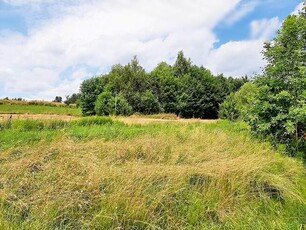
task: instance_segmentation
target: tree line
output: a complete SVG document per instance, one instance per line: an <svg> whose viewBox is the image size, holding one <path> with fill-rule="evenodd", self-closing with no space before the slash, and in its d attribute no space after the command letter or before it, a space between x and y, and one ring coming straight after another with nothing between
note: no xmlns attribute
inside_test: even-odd
<svg viewBox="0 0 306 230"><path fill-rule="evenodd" d="M218 117L219 106L229 94L235 92L248 81L247 77L237 78L226 78L222 75L215 76L207 69L202 66L197 66L192 64L191 60L186 58L181 50L173 66L161 61L151 72L147 73L135 57L126 65L115 64L109 73L101 76L91 78L86 80L81 84L79 100L83 115L129 115L133 113L149 114L160 113L172 113L184 118L197 118L214 119Z"/></svg>

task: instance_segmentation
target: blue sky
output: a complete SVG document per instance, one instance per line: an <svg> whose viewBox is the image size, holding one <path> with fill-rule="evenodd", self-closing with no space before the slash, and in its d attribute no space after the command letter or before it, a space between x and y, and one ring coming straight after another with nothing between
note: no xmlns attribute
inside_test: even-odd
<svg viewBox="0 0 306 230"><path fill-rule="evenodd" d="M217 45L218 45L234 40L238 41L239 40L244 40L250 38L250 23L255 20L269 19L277 17L281 22L290 14L291 14L302 1L298 0L275 0L273 1L269 0L265 0L257 1L256 5L253 9L251 1L245 0L240 2L241 8L247 8L249 3L251 10L247 14L234 23L229 25L225 23L221 23L214 29L220 41Z"/></svg>
<svg viewBox="0 0 306 230"><path fill-rule="evenodd" d="M195 64L204 66L216 74L222 73L226 76L235 76L252 75L260 72L265 63L262 59L261 53L263 42L272 39L283 20L290 14L297 11L303 1L299 0L216 0L212 1L196 0L156 0L152 1L140 0L7 0L0 0L0 98L9 97L21 97L31 99L41 99L50 100L58 95L63 97L78 91L80 83L85 79L95 75L108 72L113 64L129 62L133 56L137 55L142 65L149 71L162 61L166 61L172 64L179 50L183 50L186 56L190 57Z"/></svg>

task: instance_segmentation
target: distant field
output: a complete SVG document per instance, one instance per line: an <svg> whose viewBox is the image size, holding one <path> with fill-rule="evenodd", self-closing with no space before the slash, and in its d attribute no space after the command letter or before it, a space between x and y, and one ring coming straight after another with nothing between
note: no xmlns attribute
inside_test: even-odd
<svg viewBox="0 0 306 230"><path fill-rule="evenodd" d="M81 116L81 111L79 108L75 108L62 106L55 106L35 105L31 105L25 104L27 105L19 104L0 104L0 113L7 114L53 114L66 115Z"/></svg>
<svg viewBox="0 0 306 230"><path fill-rule="evenodd" d="M249 136L248 126L243 123L231 123L224 121L209 123L198 121L184 122L134 123L127 120L154 119L140 117L124 118L129 125L106 118L81 118L70 122L61 120L13 120L11 127L4 127L0 132L0 229L303 229L306 213L306 186L305 169L300 162L277 153L267 143L260 143Z"/></svg>

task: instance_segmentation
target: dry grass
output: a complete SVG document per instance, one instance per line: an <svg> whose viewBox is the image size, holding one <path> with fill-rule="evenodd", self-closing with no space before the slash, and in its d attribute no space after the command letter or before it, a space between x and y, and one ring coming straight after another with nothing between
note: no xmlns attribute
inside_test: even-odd
<svg viewBox="0 0 306 230"><path fill-rule="evenodd" d="M80 119L80 117L74 116L65 115L49 114L12 114L12 120L56 120L71 121ZM0 112L0 121L7 121L10 116L10 114L1 114Z"/></svg>
<svg viewBox="0 0 306 230"><path fill-rule="evenodd" d="M145 125L155 123L155 124L162 123L176 122L179 123L198 123L198 122L206 124L215 123L221 120L214 120L192 119L178 119L180 118L172 119L168 119L170 118L165 119L150 117L145 116L141 117L142 116L135 116L133 115L129 117L113 117L114 120L117 120L125 123L130 125L135 124ZM78 116L63 115L51 114L12 114L12 119L15 120L15 119L20 120L56 120L71 121L80 119L80 117ZM1 114L0 112L0 121L5 121L9 118L10 114Z"/></svg>
<svg viewBox="0 0 306 230"><path fill-rule="evenodd" d="M197 123L197 122L209 124L210 123L215 123L219 121L220 120L212 120L194 119L179 119L181 118L172 119L166 118L168 119L151 117L144 116L146 117L136 116L132 116L128 117L115 117L114 119L121 121L127 124L134 124L145 125L153 123L157 124L158 123L167 123L171 122L182 123Z"/></svg>
<svg viewBox="0 0 306 230"><path fill-rule="evenodd" d="M106 140L102 137L91 139L74 139L67 130L56 135L51 143L40 142L31 145L15 148L8 148L0 154L0 194L3 205L2 215L3 220L11 220L4 227L17 225L17 229L173 229L221 229L225 228L236 229L281 229L301 226L305 207L305 168L298 162L276 153L267 145L258 143L243 133L228 130L225 123L206 125L199 123L165 123L149 124L138 129L143 130L141 135ZM127 126L121 125L121 132L128 132L137 126L131 125ZM109 132L114 132L109 125Z"/></svg>

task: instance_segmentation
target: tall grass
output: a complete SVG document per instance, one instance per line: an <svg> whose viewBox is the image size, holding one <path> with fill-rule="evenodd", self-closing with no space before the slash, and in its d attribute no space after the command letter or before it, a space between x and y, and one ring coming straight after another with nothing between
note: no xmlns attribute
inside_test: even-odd
<svg viewBox="0 0 306 230"><path fill-rule="evenodd" d="M0 228L9 229L303 229L306 213L306 186L305 169L301 163L275 152L267 143L260 143L248 136L248 126L243 123L220 122L215 124L189 123L173 123L141 125L127 125L104 118L96 118L91 121L87 120L62 123L58 126L49 121L37 121L29 125L26 120L12 125L12 129L0 131L1 145L4 139L14 133L14 142L22 142L28 138L27 134L41 138L35 142L26 142L22 145L16 146L13 142L7 143L0 155Z"/></svg>

